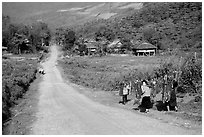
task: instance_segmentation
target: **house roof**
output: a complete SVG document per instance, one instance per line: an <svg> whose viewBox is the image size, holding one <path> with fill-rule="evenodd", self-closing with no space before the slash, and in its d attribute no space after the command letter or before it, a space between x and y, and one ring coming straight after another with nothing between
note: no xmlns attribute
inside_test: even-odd
<svg viewBox="0 0 204 137"><path fill-rule="evenodd" d="M79 46L76 44L74 44L74 49L79 49Z"/></svg>
<svg viewBox="0 0 204 137"><path fill-rule="evenodd" d="M135 49L154 49L152 48L157 49L157 47L149 43L144 42L138 45L136 45L132 48Z"/></svg>
<svg viewBox="0 0 204 137"><path fill-rule="evenodd" d="M2 50L7 50L7 47L2 46Z"/></svg>
<svg viewBox="0 0 204 137"><path fill-rule="evenodd" d="M83 40L88 43L91 42L97 42L92 38L87 38Z"/></svg>
<svg viewBox="0 0 204 137"><path fill-rule="evenodd" d="M87 43L86 46L87 48L91 49L95 48L96 50L97 47L91 43Z"/></svg>
<svg viewBox="0 0 204 137"><path fill-rule="evenodd" d="M117 39L115 40L108 45L107 47L110 48L116 47L120 47L122 44L119 39Z"/></svg>

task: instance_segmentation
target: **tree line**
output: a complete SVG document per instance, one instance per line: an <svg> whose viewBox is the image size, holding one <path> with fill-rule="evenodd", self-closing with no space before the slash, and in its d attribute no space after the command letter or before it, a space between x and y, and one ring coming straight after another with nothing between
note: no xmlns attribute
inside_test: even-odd
<svg viewBox="0 0 204 137"><path fill-rule="evenodd" d="M37 22L33 23L30 25L19 24L13 23L11 22L11 18L8 16L3 15L2 18L2 46L7 47L8 52L15 53L13 54L30 53L36 53L44 48L42 47L45 46L49 46L49 43L51 39L51 32L47 24L43 22Z"/></svg>

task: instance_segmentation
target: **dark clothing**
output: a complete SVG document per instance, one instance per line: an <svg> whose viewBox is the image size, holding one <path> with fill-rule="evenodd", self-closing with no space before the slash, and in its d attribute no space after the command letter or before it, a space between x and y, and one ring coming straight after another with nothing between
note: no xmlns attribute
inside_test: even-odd
<svg viewBox="0 0 204 137"><path fill-rule="evenodd" d="M173 80L172 84L172 88L177 88L178 86L178 82L175 80Z"/></svg>
<svg viewBox="0 0 204 137"><path fill-rule="evenodd" d="M122 96L123 96L123 88L124 84L121 83L119 89L119 95Z"/></svg>
<svg viewBox="0 0 204 137"><path fill-rule="evenodd" d="M177 106L176 93L176 88L174 88L173 90L172 88L170 95L169 106L173 106L171 107Z"/></svg>
<svg viewBox="0 0 204 137"><path fill-rule="evenodd" d="M142 98L142 101L140 106L138 107L147 108L145 109L150 109L152 106L150 98L150 96L146 96Z"/></svg>
<svg viewBox="0 0 204 137"><path fill-rule="evenodd" d="M137 82L135 88L136 86L136 98L140 99L142 94L142 90L141 87L142 83L141 82Z"/></svg>
<svg viewBox="0 0 204 137"><path fill-rule="evenodd" d="M123 95L123 103L127 103L127 95Z"/></svg>

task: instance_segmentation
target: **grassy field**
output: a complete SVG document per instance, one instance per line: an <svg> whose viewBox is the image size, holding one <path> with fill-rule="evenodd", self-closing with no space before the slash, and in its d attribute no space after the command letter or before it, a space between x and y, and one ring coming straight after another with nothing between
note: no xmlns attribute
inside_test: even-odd
<svg viewBox="0 0 204 137"><path fill-rule="evenodd" d="M146 57L125 56L117 55L107 55L109 56L99 57L75 57L67 59L60 60L59 62L62 66L63 67L66 74L68 74L68 78L73 82L87 87L96 88L109 91L112 90L118 90L119 82L122 80L132 80L139 77L142 79L151 74L151 73L154 69L159 67L161 63L168 60L173 58L162 57L164 56Z"/></svg>

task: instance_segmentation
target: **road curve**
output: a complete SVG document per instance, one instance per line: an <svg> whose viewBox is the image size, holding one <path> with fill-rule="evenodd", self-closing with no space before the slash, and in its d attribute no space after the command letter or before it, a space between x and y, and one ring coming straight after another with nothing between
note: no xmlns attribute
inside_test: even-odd
<svg viewBox="0 0 204 137"><path fill-rule="evenodd" d="M85 135L87 134L92 135L107 135L105 134L114 135L129 135L144 134L149 135L166 134L170 135L175 134L199 134L195 131L186 129L166 123L162 123L161 121L145 116L136 114L130 111L118 108L111 107L100 104L91 100L85 96L76 91L72 86L64 82L59 71L55 65L59 53L56 45L51 46L51 55L49 59L43 64L44 69L46 73L43 77L43 81L39 84L39 92L40 94L38 106L38 111L36 115L37 119L32 126L32 134L43 135L68 135L72 134Z"/></svg>

